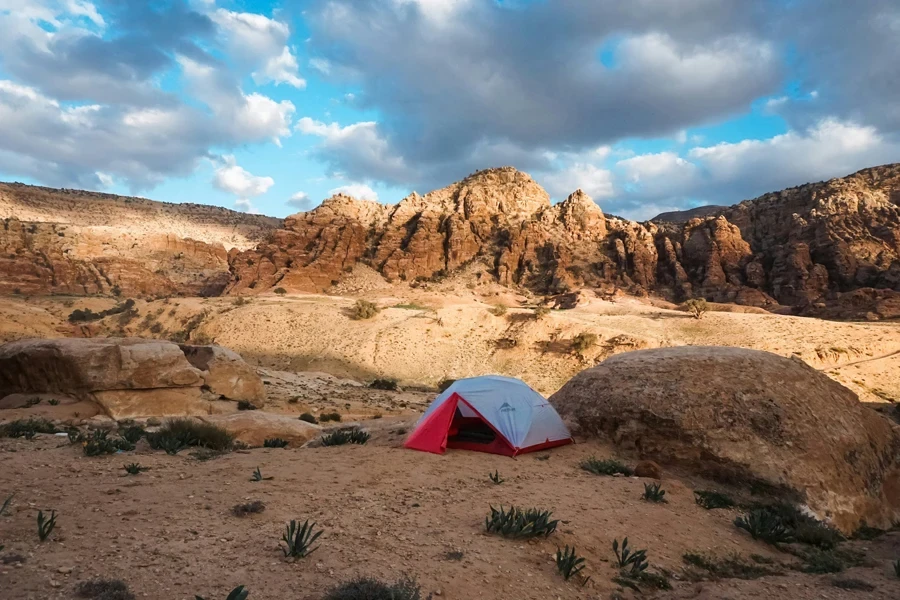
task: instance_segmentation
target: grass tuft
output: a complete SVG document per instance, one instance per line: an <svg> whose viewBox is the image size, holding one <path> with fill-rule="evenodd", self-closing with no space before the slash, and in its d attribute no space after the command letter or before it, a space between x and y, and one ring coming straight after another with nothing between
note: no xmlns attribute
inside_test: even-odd
<svg viewBox="0 0 900 600"><path fill-rule="evenodd" d="M353 429L339 430L322 437L322 446L335 446L349 444L353 444L364 445L370 438L369 432L354 428Z"/></svg>
<svg viewBox="0 0 900 600"><path fill-rule="evenodd" d="M232 509L232 514L238 517L243 517L252 514L257 514L263 512L265 509L265 504L261 501L258 500L235 505Z"/></svg>
<svg viewBox="0 0 900 600"><path fill-rule="evenodd" d="M135 596L130 591L128 587L123 581L119 580L94 579L89 581L79 582L75 587L75 593L77 597L92 600L135 600Z"/></svg>
<svg viewBox="0 0 900 600"><path fill-rule="evenodd" d="M564 550L557 548L555 559L558 571L562 574L565 580L569 580L572 576L576 575L584 569L585 558L577 555L574 545L571 550L567 544Z"/></svg>
<svg viewBox="0 0 900 600"><path fill-rule="evenodd" d="M597 475L601 475L612 476L618 474L629 476L633 475L633 469L627 466L623 463L614 459L598 459L591 457L581 462L580 467L584 470Z"/></svg>
<svg viewBox="0 0 900 600"><path fill-rule="evenodd" d="M523 509L516 507L511 507L507 510L502 507L496 509L491 505L491 514L485 518L485 530L490 533L498 533L502 536L516 538L547 537L555 531L559 521L551 520L552 512L535 508Z"/></svg>
<svg viewBox="0 0 900 600"><path fill-rule="evenodd" d="M660 503L666 503L665 496L666 492L661 487L661 483L644 483L644 492L642 495L642 499L649 502Z"/></svg>
<svg viewBox="0 0 900 600"><path fill-rule="evenodd" d="M329 590L322 600L431 600L431 594L423 598L420 587L414 578L405 577L392 584L382 582L373 578L360 577L338 585Z"/></svg>
<svg viewBox="0 0 900 600"><path fill-rule="evenodd" d="M199 447L217 451L231 451L234 446L234 436L222 428L213 424L199 422L188 419L171 419L166 421L159 431L147 435L147 440L152 448L165 450L168 454L175 454L186 447Z"/></svg>
<svg viewBox="0 0 900 600"><path fill-rule="evenodd" d="M285 544L282 550L286 558L306 558L319 547L311 547L324 531L320 530L314 533L315 523L310 524L307 519L302 526L298 526L298 521L292 520L286 527L282 540Z"/></svg>
<svg viewBox="0 0 900 600"><path fill-rule="evenodd" d="M699 490L694 492L696 504L708 510L717 509L731 508L735 506L734 500L726 494L714 491L709 491Z"/></svg>

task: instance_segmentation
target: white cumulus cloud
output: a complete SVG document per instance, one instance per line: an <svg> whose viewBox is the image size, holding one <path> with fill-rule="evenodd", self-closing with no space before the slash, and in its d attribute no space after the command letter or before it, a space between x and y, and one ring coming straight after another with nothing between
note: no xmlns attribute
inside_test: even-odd
<svg viewBox="0 0 900 600"><path fill-rule="evenodd" d="M342 194L363 200L378 201L378 196L377 192L367 185L363 184L354 183L332 189L328 193L332 195Z"/></svg>
<svg viewBox="0 0 900 600"><path fill-rule="evenodd" d="M249 199L265 194L274 184L274 179L266 176L262 177L253 175L238 165L234 156L226 154L223 158L223 164L214 171L213 185L218 189L238 196L237 205L250 209Z"/></svg>

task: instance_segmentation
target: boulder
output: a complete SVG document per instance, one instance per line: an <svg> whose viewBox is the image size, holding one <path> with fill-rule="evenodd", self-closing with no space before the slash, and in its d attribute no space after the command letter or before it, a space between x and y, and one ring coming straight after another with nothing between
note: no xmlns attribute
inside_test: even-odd
<svg viewBox="0 0 900 600"><path fill-rule="evenodd" d="M262 380L254 368L249 365L236 353L229 349L218 346L203 346L181 345L181 349L190 364L201 371L207 388L214 394L235 401L248 401L260 408L265 402L266 394Z"/></svg>
<svg viewBox="0 0 900 600"><path fill-rule="evenodd" d="M177 344L165 341L134 338L60 338L56 339L28 339L11 342L0 346L0 398L13 393L58 392L75 395L104 390L146 389L199 386L204 383L201 372L190 364Z"/></svg>
<svg viewBox="0 0 900 600"><path fill-rule="evenodd" d="M266 439L280 438L289 442L290 447L299 447L320 435L322 430L319 426L302 421L293 416L276 414L259 411L243 411L227 415L212 415L200 418L204 421L223 427L239 441L254 447L262 446Z"/></svg>
<svg viewBox="0 0 900 600"><path fill-rule="evenodd" d="M584 435L603 437L646 458L678 464L708 477L737 484L760 485L806 505L816 516L849 533L863 524L888 528L900 518L900 429L879 414L861 404L854 393L799 360L754 350L718 347L677 347L630 352L613 356L596 366L578 374L549 399L558 412Z"/></svg>
<svg viewBox="0 0 900 600"><path fill-rule="evenodd" d="M167 388L132 390L113 390L97 391L92 394L94 401L99 404L107 415L116 420L165 416L170 417L197 416L210 414L212 404L199 387L187 387L183 388Z"/></svg>

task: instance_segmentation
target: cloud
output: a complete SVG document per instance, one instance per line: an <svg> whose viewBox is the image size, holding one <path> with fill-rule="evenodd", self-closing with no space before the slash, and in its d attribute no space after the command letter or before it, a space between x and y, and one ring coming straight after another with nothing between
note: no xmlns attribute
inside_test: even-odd
<svg viewBox="0 0 900 600"><path fill-rule="evenodd" d="M543 184L552 197L559 199L565 198L577 189L581 189L596 201L608 198L615 194L615 190L612 171L587 163L576 163L568 167L537 177L538 182Z"/></svg>
<svg viewBox="0 0 900 600"><path fill-rule="evenodd" d="M259 177L253 175L238 165L233 155L225 155L223 159L223 164L214 171L213 185L220 190L236 195L240 198L239 202L265 194L274 184L274 179L270 177Z"/></svg>
<svg viewBox="0 0 900 600"><path fill-rule="evenodd" d="M288 205L299 210L299 211L304 212L311 210L315 204L307 193L301 191L292 195L287 201Z"/></svg>
<svg viewBox="0 0 900 600"><path fill-rule="evenodd" d="M342 194L363 200L378 201L378 196L377 192L367 185L356 183L338 187L333 189L328 192L329 195L333 195Z"/></svg>

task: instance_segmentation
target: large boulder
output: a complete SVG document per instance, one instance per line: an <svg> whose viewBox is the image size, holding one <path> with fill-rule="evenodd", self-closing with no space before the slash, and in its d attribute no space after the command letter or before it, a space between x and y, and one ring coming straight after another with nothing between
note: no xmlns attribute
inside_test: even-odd
<svg viewBox="0 0 900 600"><path fill-rule="evenodd" d="M77 395L103 390L144 389L201 386L203 382L201 371L190 364L177 344L166 341L135 338L60 338L56 339L28 339L11 342L0 346L0 397L15 393L44 392L60 392Z"/></svg>
<svg viewBox="0 0 900 600"><path fill-rule="evenodd" d="M182 345L181 349L190 364L201 371L207 388L216 395L235 401L248 401L257 406L262 406L267 398L262 380L255 370L236 353L229 349L218 346L204 346Z"/></svg>
<svg viewBox="0 0 900 600"><path fill-rule="evenodd" d="M900 518L900 429L874 411L861 404L854 393L799 360L753 350L719 347L677 347L637 351L616 355L574 377L549 399L559 413L584 435L603 437L646 458L680 464L706 476L746 484L762 484L805 504L819 517L848 533L863 524L888 528Z"/></svg>
<svg viewBox="0 0 900 600"><path fill-rule="evenodd" d="M302 421L293 416L276 414L259 411L243 411L226 415L212 415L200 418L204 421L223 427L239 441L254 447L263 446L266 439L280 438L288 441L291 447L298 447L315 438L321 434L321 428L316 425Z"/></svg>

